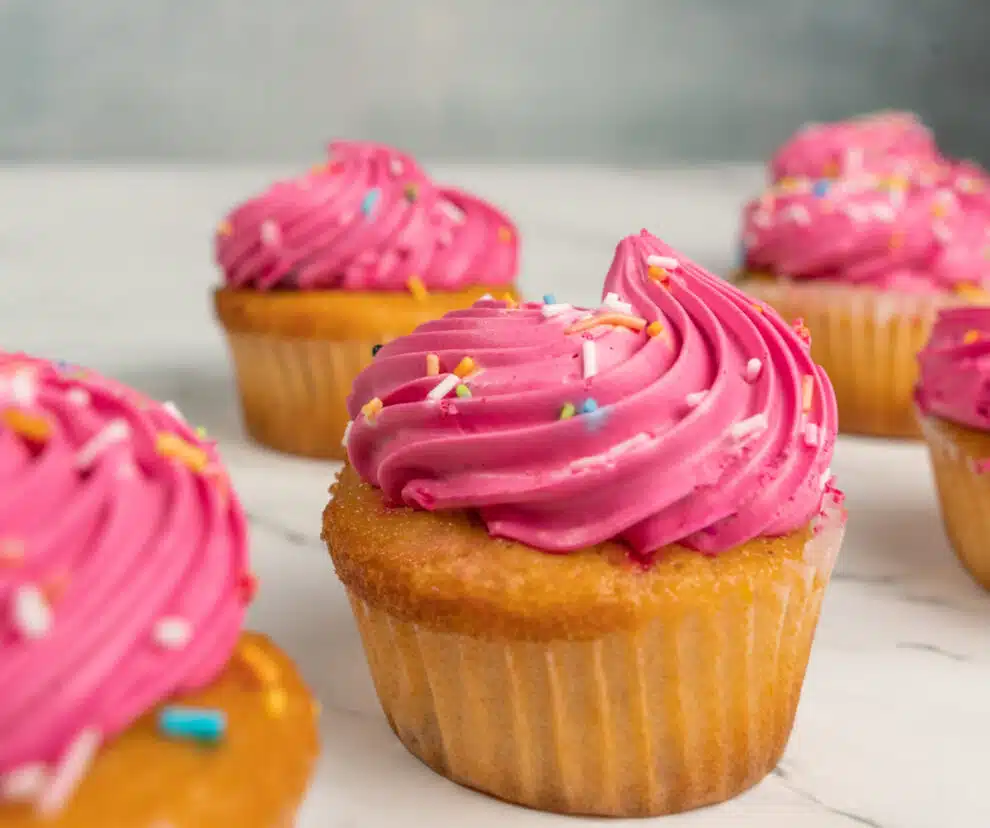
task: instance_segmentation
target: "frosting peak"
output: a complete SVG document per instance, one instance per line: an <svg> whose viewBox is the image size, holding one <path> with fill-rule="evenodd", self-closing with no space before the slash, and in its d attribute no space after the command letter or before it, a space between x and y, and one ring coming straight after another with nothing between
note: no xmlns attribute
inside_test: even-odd
<svg viewBox="0 0 990 828"><path fill-rule="evenodd" d="M350 461L365 480L381 488L388 501L426 509L476 508L491 533L553 552L566 552L613 538L623 538L642 558L676 541L706 552L719 552L758 536L783 534L805 525L819 511L836 433L836 404L828 378L811 360L806 339L775 314L643 232L618 244L598 310L584 310L549 298L517 306L490 299L421 326L414 333L385 345L355 383L349 406L354 420L348 439Z"/></svg>
<svg viewBox="0 0 990 828"><path fill-rule="evenodd" d="M213 446L199 437L174 411L109 380L79 369L60 369L42 360L0 352L0 689L0 799L11 779L48 779L57 790L59 765L83 746L90 752L172 694L205 686L225 667L239 635L249 592L246 522Z"/></svg>
<svg viewBox="0 0 990 828"><path fill-rule="evenodd" d="M352 141L332 142L328 161L301 176L274 184L265 192L237 207L219 226L216 237L216 257L228 285L235 288L320 290L333 289L372 290L457 290L474 283L497 285L512 283L517 271L518 239L516 228L500 210L473 195L434 183L411 156L380 144Z"/></svg>

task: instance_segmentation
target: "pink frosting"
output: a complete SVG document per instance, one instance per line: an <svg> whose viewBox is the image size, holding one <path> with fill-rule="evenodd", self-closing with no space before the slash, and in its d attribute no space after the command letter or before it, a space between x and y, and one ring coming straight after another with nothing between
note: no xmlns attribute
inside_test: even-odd
<svg viewBox="0 0 990 828"><path fill-rule="evenodd" d="M0 735L0 801L4 779L24 778L25 769L42 768L52 776L72 745L107 740L174 693L200 688L215 678L228 661L240 632L250 586L245 518L212 445L203 440L175 413L123 386L86 371L59 368L42 360L0 352Z"/></svg>
<svg viewBox="0 0 990 828"><path fill-rule="evenodd" d="M435 184L410 156L392 148L370 143L339 140L331 145L329 162L300 177L274 184L270 189L235 209L221 224L216 236L216 257L229 287L258 289L306 289L404 290L414 276L428 289L457 290L478 283L493 285L510 284L516 276L518 263L518 233L508 217L492 205L459 190Z"/></svg>
<svg viewBox="0 0 990 828"><path fill-rule="evenodd" d="M973 428L990 431L990 306L961 306L942 310L936 321L930 340L919 355L920 376L915 395L917 404L923 412Z"/></svg>
<svg viewBox="0 0 990 828"><path fill-rule="evenodd" d="M773 184L745 208L743 236L745 268L798 279L814 279L909 292L951 291L961 286L990 286L990 179L984 171L971 163L954 161L940 156L929 131L914 116L894 113L851 121L805 128L777 153L770 165Z"/></svg>
<svg viewBox="0 0 990 828"><path fill-rule="evenodd" d="M612 538L623 538L641 558L675 541L712 554L756 537L784 534L806 524L820 509L836 432L836 403L828 378L812 361L805 332L792 329L773 312L684 258L645 231L620 242L605 284L603 307L592 312L551 301L511 307L504 301L487 300L423 325L410 335L387 344L357 380L348 406L354 419L347 440L350 460L363 479L381 488L387 502L429 509L476 508L492 535L511 538L550 552L566 552ZM474 360L460 390L453 387L452 373L466 356Z"/></svg>

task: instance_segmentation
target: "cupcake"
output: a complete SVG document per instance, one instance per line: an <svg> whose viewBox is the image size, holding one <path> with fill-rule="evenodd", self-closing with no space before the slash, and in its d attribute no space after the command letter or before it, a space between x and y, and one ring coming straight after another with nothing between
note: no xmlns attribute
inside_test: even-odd
<svg viewBox="0 0 990 828"><path fill-rule="evenodd" d="M990 277L990 188L986 174L974 165L945 158L939 152L928 129L911 114L887 113L852 121L804 128L770 162L771 187L745 207L741 288L774 306L786 318L799 318L815 338L814 358L825 368L835 386L843 432L896 437L918 436L911 396L917 376L916 355L927 339L933 318L942 306L986 300Z"/></svg>
<svg viewBox="0 0 990 828"><path fill-rule="evenodd" d="M280 650L263 636L242 632L242 621L256 584L249 570L245 517L214 450L171 410L90 372L60 369L40 360L0 352L0 823L6 828L150 828L154 826L237 826L241 828L282 828L291 825L317 752L314 703L294 667Z"/></svg>
<svg viewBox="0 0 990 828"><path fill-rule="evenodd" d="M990 588L990 307L958 307L942 311L936 320L930 341L919 355L920 376L915 395L923 433L929 448L943 518L949 538L960 560L984 587Z"/></svg>
<svg viewBox="0 0 990 828"><path fill-rule="evenodd" d="M438 772L463 785L533 808L572 814L638 816L672 813L726 800L763 779L780 758L791 730L819 611L842 535L844 516L828 470L836 432L836 405L828 378L813 362L804 339L770 310L682 257L644 231L619 243L598 309L585 310L545 297L544 303L482 300L386 345L356 381L350 402L349 463L338 477L323 519L323 536L351 602L381 706L392 729L408 750Z"/></svg>
<svg viewBox="0 0 990 828"><path fill-rule="evenodd" d="M514 299L518 257L517 230L502 212L475 196L433 183L409 155L382 145L345 141L331 144L329 161L302 176L278 183L237 208L218 226L215 254L225 282L215 293L215 310L228 336L247 430L256 441L281 451L320 458L343 459L342 434L347 421L346 402L354 378L371 360L374 349L424 322L465 306L487 294Z"/></svg>

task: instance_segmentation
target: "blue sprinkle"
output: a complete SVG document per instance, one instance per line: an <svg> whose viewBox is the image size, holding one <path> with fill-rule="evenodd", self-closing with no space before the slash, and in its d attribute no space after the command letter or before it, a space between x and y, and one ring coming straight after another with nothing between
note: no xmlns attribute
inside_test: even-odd
<svg viewBox="0 0 990 828"><path fill-rule="evenodd" d="M227 722L225 712L213 709L202 709L178 706L168 706L161 710L158 720L159 731L167 737L203 743L213 744L219 741L225 733Z"/></svg>
<svg viewBox="0 0 990 828"><path fill-rule="evenodd" d="M592 398L587 398L582 404L581 409L581 413L586 414L591 414L599 410L598 402Z"/></svg>
<svg viewBox="0 0 990 828"><path fill-rule="evenodd" d="M828 181L824 179L820 179L815 182L812 189L813 194L818 198L823 198L828 192L830 185Z"/></svg>
<svg viewBox="0 0 990 828"><path fill-rule="evenodd" d="M361 212L367 217L371 215L381 195L381 191L377 188L373 188L365 194L361 204Z"/></svg>
<svg viewBox="0 0 990 828"><path fill-rule="evenodd" d="M556 304L556 297L552 294L545 294L543 297L543 302L548 305L552 305Z"/></svg>

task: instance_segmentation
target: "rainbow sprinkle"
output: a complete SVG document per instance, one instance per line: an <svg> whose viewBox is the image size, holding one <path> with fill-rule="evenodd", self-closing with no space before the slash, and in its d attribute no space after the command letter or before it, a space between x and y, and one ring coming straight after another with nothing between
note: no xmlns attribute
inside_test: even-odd
<svg viewBox="0 0 990 828"><path fill-rule="evenodd" d="M963 342L967 345L975 343L981 339L981 335L979 331L974 329L966 332L963 338Z"/></svg>
<svg viewBox="0 0 990 828"><path fill-rule="evenodd" d="M439 375L440 369L439 357L434 352L426 355L426 370L427 376L435 376Z"/></svg>
<svg viewBox="0 0 990 828"><path fill-rule="evenodd" d="M427 394L427 398L431 400L441 400L449 394L456 386L460 384L460 378L453 374L448 374L435 385Z"/></svg>
<svg viewBox="0 0 990 828"><path fill-rule="evenodd" d="M50 422L38 415L32 414L16 409L7 409L0 413L0 422L11 430L27 440L38 443L46 442L51 436L52 430Z"/></svg>
<svg viewBox="0 0 990 828"><path fill-rule="evenodd" d="M238 654L244 664L248 667L265 690L265 700L269 713L276 718L283 715L287 706L288 698L281 681L281 672L276 662L262 650L253 644L242 644L238 649Z"/></svg>
<svg viewBox="0 0 990 828"><path fill-rule="evenodd" d="M158 718L158 726L161 733L168 738L215 745L225 735L227 722L225 712L215 709L195 708L173 705L162 709Z"/></svg>
<svg viewBox="0 0 990 828"><path fill-rule="evenodd" d="M557 304L556 298L553 294L544 294L543 299L543 303L546 305L553 305Z"/></svg>
<svg viewBox="0 0 990 828"><path fill-rule="evenodd" d="M828 193L830 186L830 182L824 179L822 179L815 182L812 188L813 195L818 198L824 198Z"/></svg>
<svg viewBox="0 0 990 828"><path fill-rule="evenodd" d="M575 416L576 413L576 409L572 402L566 402L560 410L559 417L560 420L566 420Z"/></svg>
<svg viewBox="0 0 990 828"><path fill-rule="evenodd" d="M471 398L472 394L470 390L466 385L462 384L458 384L455 388L455 394L458 398L465 399Z"/></svg>
<svg viewBox="0 0 990 828"><path fill-rule="evenodd" d="M365 217L370 217L374 210L381 196L381 191L377 188L371 188L365 195L362 200L360 208L362 213Z"/></svg>
<svg viewBox="0 0 990 828"><path fill-rule="evenodd" d="M226 237L231 235L233 231L232 224L228 220L224 220L217 226L216 234L221 237Z"/></svg>
<svg viewBox="0 0 990 828"><path fill-rule="evenodd" d="M508 307L508 308L515 309L518 305L514 297L510 293L506 292L503 296L503 301L505 301Z"/></svg>
<svg viewBox="0 0 990 828"><path fill-rule="evenodd" d="M581 410L581 414L593 414L599 410L599 406L597 402L594 398L588 398L582 403Z"/></svg>
<svg viewBox="0 0 990 828"><path fill-rule="evenodd" d="M578 321L567 329L568 334L584 331L602 325L608 325L616 327L624 327L639 333L646 327L646 320L640 318L618 313L607 313Z"/></svg>
<svg viewBox="0 0 990 828"><path fill-rule="evenodd" d="M498 240L503 243L509 243L512 239L512 232L510 228L504 225L503 225L498 228Z"/></svg>
<svg viewBox="0 0 990 828"><path fill-rule="evenodd" d="M414 298L418 301L424 301L429 295L429 293L420 277L415 275L409 277L406 283L407 288Z"/></svg>
<svg viewBox="0 0 990 828"><path fill-rule="evenodd" d="M31 640L37 640L45 637L49 632L53 623L53 614L50 606L43 592L36 586L32 584L24 584L16 588L12 597L11 606L12 619L14 626L24 638Z"/></svg>
<svg viewBox="0 0 990 828"><path fill-rule="evenodd" d="M179 436L169 432L162 432L157 435L155 448L157 453L164 457L178 461L195 473L201 473L209 463L209 458L205 450L191 444Z"/></svg>
<svg viewBox="0 0 990 828"><path fill-rule="evenodd" d="M404 196L410 203L414 203L418 197L418 187L414 184L409 184L404 187L403 192Z"/></svg>
<svg viewBox="0 0 990 828"><path fill-rule="evenodd" d="M659 336L661 334L665 331L664 325L658 321L654 321L649 324L646 329L648 336L653 337Z"/></svg>
<svg viewBox="0 0 990 828"><path fill-rule="evenodd" d="M814 376L806 374L802 378L802 411L806 413L810 411L812 407L814 390Z"/></svg>
<svg viewBox="0 0 990 828"><path fill-rule="evenodd" d="M745 378L747 382L752 383L758 379L762 371L763 365L762 361L757 358L751 358L747 363L745 373Z"/></svg>
<svg viewBox="0 0 990 828"><path fill-rule="evenodd" d="M372 423L374 419L383 409L383 403L380 398L374 397L361 407L361 413L365 418L368 423Z"/></svg>
<svg viewBox="0 0 990 828"><path fill-rule="evenodd" d="M593 340L585 339L582 344L583 378L590 379L596 375L598 371L597 351L596 344Z"/></svg>
<svg viewBox="0 0 990 828"><path fill-rule="evenodd" d="M476 369L476 365L474 361L471 357L465 356L454 369L453 374L458 378L462 379L473 373Z"/></svg>

